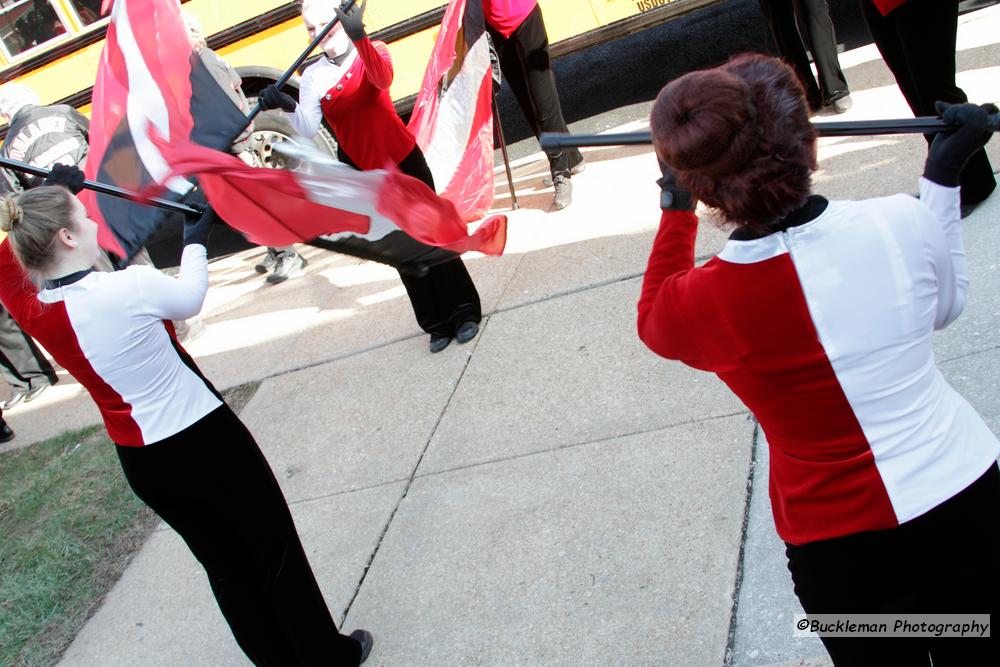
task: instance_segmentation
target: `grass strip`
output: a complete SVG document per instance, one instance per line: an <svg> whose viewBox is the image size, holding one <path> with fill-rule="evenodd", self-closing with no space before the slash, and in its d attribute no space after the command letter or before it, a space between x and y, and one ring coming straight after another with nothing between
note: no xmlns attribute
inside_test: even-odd
<svg viewBox="0 0 1000 667"><path fill-rule="evenodd" d="M106 595L122 575L130 560L158 523L160 519L133 494L124 477L114 447L101 427L95 426L0 454L0 666L46 666L55 664ZM238 413L254 394L260 383L250 383L222 392L228 402Z"/></svg>

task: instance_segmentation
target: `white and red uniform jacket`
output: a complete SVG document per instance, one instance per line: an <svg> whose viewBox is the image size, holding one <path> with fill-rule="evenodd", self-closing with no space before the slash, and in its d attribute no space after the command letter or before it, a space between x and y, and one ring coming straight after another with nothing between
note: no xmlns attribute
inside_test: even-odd
<svg viewBox="0 0 1000 667"><path fill-rule="evenodd" d="M665 211L643 282L638 321L639 337L656 353L717 374L755 414L770 444L770 493L777 532L788 543L797 544L897 526L932 509L971 484L998 458L1000 443L973 408L945 380L935 363L931 333L952 323L964 307L968 282L960 226L959 191L921 179L919 200L903 195L856 202L834 201L814 220L749 242L730 240L720 254L694 269L695 214Z"/></svg>
<svg viewBox="0 0 1000 667"><path fill-rule="evenodd" d="M122 446L140 446L164 440L193 424L223 404L219 396L175 338L171 319L186 319L198 313L202 307L208 283L206 248L196 244L185 246L178 278L170 277L149 266L131 266L115 273L89 272L74 281L64 280L63 285L38 291L28 279L12 252L7 239L0 246L0 299L24 331L43 345L61 366L73 375L88 391L99 408L111 440Z"/></svg>
<svg viewBox="0 0 1000 667"><path fill-rule="evenodd" d="M354 43L355 48L339 66L324 57L307 67L300 80L299 103L290 118L294 128L303 136L312 137L318 132L322 118L330 124L343 151L357 167L363 170L380 169L400 162L413 151L416 141L396 112L389 91L393 78L393 69L388 48L384 43L364 38Z"/></svg>

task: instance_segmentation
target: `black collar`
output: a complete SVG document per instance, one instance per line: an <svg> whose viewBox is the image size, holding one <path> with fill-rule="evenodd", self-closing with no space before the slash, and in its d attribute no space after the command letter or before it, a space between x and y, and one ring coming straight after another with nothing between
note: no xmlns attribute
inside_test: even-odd
<svg viewBox="0 0 1000 667"><path fill-rule="evenodd" d="M342 54L332 57L326 56L329 61L338 66L340 66L346 59L355 49L353 42L351 42L347 50Z"/></svg>
<svg viewBox="0 0 1000 667"><path fill-rule="evenodd" d="M764 237L779 231L805 224L819 217L827 208L829 201L820 195L813 194L809 196L804 204L784 217L767 225L766 231L751 230L746 228L738 228L730 235L730 239L740 241L746 241Z"/></svg>
<svg viewBox="0 0 1000 667"><path fill-rule="evenodd" d="M93 269L87 269L75 272L62 277L45 281L45 289L53 289L67 286L77 282L93 272Z"/></svg>

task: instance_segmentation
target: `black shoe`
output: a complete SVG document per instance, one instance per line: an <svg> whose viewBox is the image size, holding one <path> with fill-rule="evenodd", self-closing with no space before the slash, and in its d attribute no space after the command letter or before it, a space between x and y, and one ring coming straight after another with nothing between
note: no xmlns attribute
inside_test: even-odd
<svg viewBox="0 0 1000 667"><path fill-rule="evenodd" d="M361 644L361 653L359 665L365 662L369 655L373 646L373 637L371 633L362 629L354 630L349 636Z"/></svg>
<svg viewBox="0 0 1000 667"><path fill-rule="evenodd" d="M6 421L0 418L0 443L5 443L15 438L15 434Z"/></svg>
<svg viewBox="0 0 1000 667"><path fill-rule="evenodd" d="M553 178L555 194L552 206L554 210L560 210L565 208L572 202L572 186L570 177L562 174L558 174Z"/></svg>
<svg viewBox="0 0 1000 667"><path fill-rule="evenodd" d="M431 353L437 353L445 349L451 343L451 337L432 335L430 339L430 344L429 348Z"/></svg>
<svg viewBox="0 0 1000 667"><path fill-rule="evenodd" d="M461 324L456 331L455 338L459 344L463 344L472 340L479 333L479 327L478 323L472 321L468 321Z"/></svg>

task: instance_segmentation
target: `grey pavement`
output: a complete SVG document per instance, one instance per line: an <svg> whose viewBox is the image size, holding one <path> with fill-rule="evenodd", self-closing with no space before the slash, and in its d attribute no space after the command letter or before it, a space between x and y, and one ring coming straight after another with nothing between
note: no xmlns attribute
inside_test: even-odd
<svg viewBox="0 0 1000 667"><path fill-rule="evenodd" d="M744 407L714 377L653 356L635 337L635 305L648 251L658 220L655 162L648 148L587 149L588 168L574 179L574 204L561 212L546 212L553 192L542 184L546 166L531 139L516 146L513 169L522 209L512 213L508 251L503 258L465 257L482 295L486 316L479 338L431 357L393 270L310 248L304 276L267 288L252 267L261 251L248 251L212 263L204 333L187 346L220 388L260 380L260 389L241 413L278 475L329 607L346 630L366 626L376 635L373 665L829 665L819 640L793 640L791 618L798 610L767 503L767 445ZM172 530L162 527L153 534L64 656L63 665L247 665L219 613L198 565ZM998 194L964 223L973 287L964 317L936 338L936 350L947 378L1000 430L1000 267L1000 198ZM816 189L832 198L914 192L925 149L923 138L910 136L823 140ZM1000 99L1000 6L964 14L960 31L960 81L974 100ZM857 102L846 119L907 116L907 110L874 46L854 42L841 58ZM97 414L69 379L32 404L7 415L23 444L93 420ZM581 120L575 127L630 130L643 128L648 96ZM705 214L696 252L703 260L722 247L725 237ZM509 204L505 178L498 172L496 206ZM1000 163L1000 141L988 148L995 165Z"/></svg>

